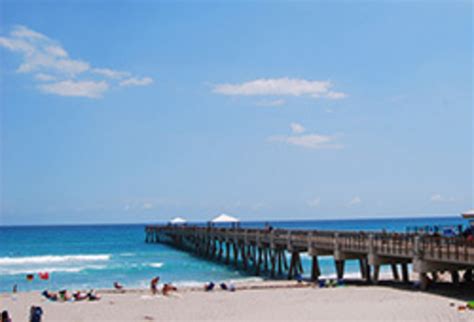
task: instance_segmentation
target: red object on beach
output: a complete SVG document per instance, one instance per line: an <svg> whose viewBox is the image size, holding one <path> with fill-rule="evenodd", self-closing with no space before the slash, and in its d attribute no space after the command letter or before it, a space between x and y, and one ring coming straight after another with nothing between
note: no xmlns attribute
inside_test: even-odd
<svg viewBox="0 0 474 322"><path fill-rule="evenodd" d="M27 273L26 278L28 281L32 281L34 279L34 275L32 274L28 274Z"/></svg>
<svg viewBox="0 0 474 322"><path fill-rule="evenodd" d="M48 280L49 278L49 273L47 272L42 272L38 273L40 279L44 280Z"/></svg>

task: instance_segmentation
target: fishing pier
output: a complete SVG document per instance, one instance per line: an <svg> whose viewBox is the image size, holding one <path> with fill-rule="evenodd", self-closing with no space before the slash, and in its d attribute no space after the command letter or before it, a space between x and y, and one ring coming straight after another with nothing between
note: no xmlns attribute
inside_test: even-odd
<svg viewBox="0 0 474 322"><path fill-rule="evenodd" d="M381 265L390 265L394 280L410 281L409 264L412 264L413 271L418 274L421 289L426 289L430 281L436 281L439 272L450 272L453 283L458 284L462 281L472 282L474 265L474 242L462 237L447 237L402 233L309 230L223 228L180 225L148 225L145 229L147 243L165 243L182 250L191 252L201 257L231 265L257 275L266 274L271 277L282 276L292 279L304 273L300 254L307 253L311 258L311 279L316 281L321 274L318 260L318 256L333 256L338 279L344 279L345 260L359 260L361 278L372 283L378 283Z"/></svg>

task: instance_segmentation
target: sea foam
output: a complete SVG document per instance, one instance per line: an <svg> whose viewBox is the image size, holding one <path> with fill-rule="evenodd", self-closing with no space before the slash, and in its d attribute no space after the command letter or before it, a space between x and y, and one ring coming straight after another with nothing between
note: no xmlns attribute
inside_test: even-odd
<svg viewBox="0 0 474 322"><path fill-rule="evenodd" d="M148 265L151 267L158 268L161 268L164 264L160 262L156 263L152 263Z"/></svg>
<svg viewBox="0 0 474 322"><path fill-rule="evenodd" d="M98 254L96 255L66 255L62 256L54 255L36 256L22 257L0 257L0 266L22 265L27 264L61 263L84 262L106 261L111 258L111 254Z"/></svg>
<svg viewBox="0 0 474 322"><path fill-rule="evenodd" d="M10 269L6 269L0 268L0 275L16 275L31 274L35 274L41 272L46 272L51 273L55 272L62 273L77 273L86 270L99 270L107 268L105 265L87 265L89 266L69 267L39 267L34 269L28 268Z"/></svg>

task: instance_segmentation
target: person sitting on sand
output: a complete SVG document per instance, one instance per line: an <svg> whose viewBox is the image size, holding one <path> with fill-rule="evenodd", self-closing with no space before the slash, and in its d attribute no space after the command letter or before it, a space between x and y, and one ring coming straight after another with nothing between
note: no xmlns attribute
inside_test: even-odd
<svg viewBox="0 0 474 322"><path fill-rule="evenodd" d="M63 301L68 301L72 299L72 297L68 294L67 290L62 290L58 292L59 296L59 298Z"/></svg>
<svg viewBox="0 0 474 322"><path fill-rule="evenodd" d="M226 283L221 283L220 286L221 289L224 290L228 290L228 287Z"/></svg>
<svg viewBox="0 0 474 322"><path fill-rule="evenodd" d="M45 298L47 298L49 300L53 301L57 301L58 299L58 295L56 293L47 291L48 290L46 290L41 293Z"/></svg>
<svg viewBox="0 0 474 322"><path fill-rule="evenodd" d="M174 286L170 284L164 284L163 288L162 289L162 294L166 296L172 291L177 291L177 288Z"/></svg>
<svg viewBox="0 0 474 322"><path fill-rule="evenodd" d="M212 282L208 282L210 283L205 284L204 289L206 291L212 291L214 288L215 284Z"/></svg>
<svg viewBox="0 0 474 322"><path fill-rule="evenodd" d="M80 301L84 300L88 298L88 295L84 293L81 292L81 291L77 291L72 294L74 295L72 295L75 301Z"/></svg>
<svg viewBox="0 0 474 322"><path fill-rule="evenodd" d="M95 301L100 300L101 297L97 294L96 293L94 290L90 290L87 294L87 297L89 301Z"/></svg>
<svg viewBox="0 0 474 322"><path fill-rule="evenodd" d="M8 311L4 310L1 315L1 322L12 322L12 321L9 315Z"/></svg>
<svg viewBox="0 0 474 322"><path fill-rule="evenodd" d="M159 282L160 278L160 277L156 276L158 277L153 278L150 283L150 288L153 295L157 294L158 291L157 286Z"/></svg>
<svg viewBox="0 0 474 322"><path fill-rule="evenodd" d="M236 288L234 284L229 284L228 289L230 292L235 292Z"/></svg>
<svg viewBox="0 0 474 322"><path fill-rule="evenodd" d="M113 285L116 290L123 290L123 285L119 284L121 283L115 282L114 281Z"/></svg>

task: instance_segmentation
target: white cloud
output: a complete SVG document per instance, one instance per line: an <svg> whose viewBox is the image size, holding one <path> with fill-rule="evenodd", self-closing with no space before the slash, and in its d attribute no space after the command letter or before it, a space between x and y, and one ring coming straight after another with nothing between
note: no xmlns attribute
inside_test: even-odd
<svg viewBox="0 0 474 322"><path fill-rule="evenodd" d="M356 196L352 198L349 202L349 206L352 206L360 204L362 201L360 197L358 196Z"/></svg>
<svg viewBox="0 0 474 322"><path fill-rule="evenodd" d="M41 81L53 81L57 78L49 74L39 73L35 75L35 79Z"/></svg>
<svg viewBox="0 0 474 322"><path fill-rule="evenodd" d="M326 95L327 98L336 100L338 99L342 99L347 97L347 94L342 92L339 92L329 91Z"/></svg>
<svg viewBox="0 0 474 322"><path fill-rule="evenodd" d="M256 103L255 105L259 106L268 107L272 107L281 106L285 104L287 102L283 99L277 99L275 100L262 100Z"/></svg>
<svg viewBox="0 0 474 322"><path fill-rule="evenodd" d="M94 98L100 98L103 94L109 87L108 83L104 81L97 82L95 81L78 81L66 80L62 81L53 83L39 85L39 89L45 93L56 94L62 96L72 96Z"/></svg>
<svg viewBox="0 0 474 322"><path fill-rule="evenodd" d="M293 133L300 134L304 132L305 130L305 129L301 124L294 122L295 123L291 123L290 126Z"/></svg>
<svg viewBox="0 0 474 322"><path fill-rule="evenodd" d="M31 54L34 52L35 48L24 40L17 39L13 39L2 37L0 37L0 46L15 52L21 52L27 54Z"/></svg>
<svg viewBox="0 0 474 322"><path fill-rule="evenodd" d="M341 99L347 96L345 93L332 91L333 84L329 81L318 81L292 78L284 77L285 78L265 79L258 79L242 83L233 84L227 83L215 85L213 89L214 93L226 95L256 96L260 95L271 96L308 96L316 98Z"/></svg>
<svg viewBox="0 0 474 322"><path fill-rule="evenodd" d="M48 39L46 36L38 32L32 30L26 27L21 25L17 25L10 34L18 38L25 38L41 40Z"/></svg>
<svg viewBox="0 0 474 322"><path fill-rule="evenodd" d="M48 46L45 48L46 52L47 52L54 56L61 57L67 57L68 55L67 53L62 47L54 45L50 45L52 46Z"/></svg>
<svg viewBox="0 0 474 322"><path fill-rule="evenodd" d="M106 68L96 68L92 69L92 72L112 79L119 79L130 76L130 73L121 71L118 71Z"/></svg>
<svg viewBox="0 0 474 322"><path fill-rule="evenodd" d="M307 205L312 208L315 208L319 206L320 204L320 198L318 197L312 199L307 201Z"/></svg>
<svg viewBox="0 0 474 322"><path fill-rule="evenodd" d="M313 133L303 134L306 130L301 124L297 123L291 123L290 127L294 135L280 135L270 136L267 141L274 142L280 142L305 148L312 149L339 149L343 148L343 145L337 142L337 136L325 135Z"/></svg>
<svg viewBox="0 0 474 322"><path fill-rule="evenodd" d="M106 68L92 67L90 63L86 61L78 59L72 59L64 48L56 41L48 37L25 26L15 26L7 37L0 37L0 47L22 55L22 60L16 71L20 73L34 73L34 80L41 82L57 80L55 84L44 84L37 86L40 90L46 93L55 94L65 96L80 96L92 98L102 97L104 93L108 90L115 79L115 85L125 85L117 81L129 76L127 85L143 86L152 83L152 79L148 77L139 78L127 72ZM112 83L105 81L109 79Z"/></svg>
<svg viewBox="0 0 474 322"><path fill-rule="evenodd" d="M281 142L302 147L310 149L339 149L344 147L340 144L335 143L335 136L330 136L315 134L308 134L306 135L282 136L273 136L269 138L270 141Z"/></svg>
<svg viewBox="0 0 474 322"><path fill-rule="evenodd" d="M430 199L431 202L436 203L440 203L455 202L456 200L456 198L452 197L445 197L440 194L433 194Z"/></svg>
<svg viewBox="0 0 474 322"><path fill-rule="evenodd" d="M120 86L145 86L150 84L154 81L149 77L147 77L139 78L133 77L124 80L120 82Z"/></svg>

